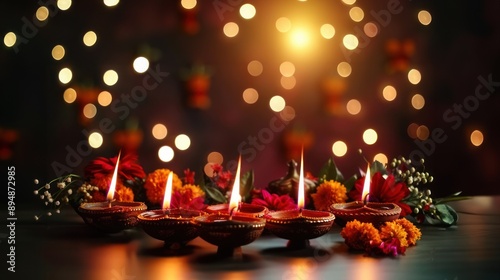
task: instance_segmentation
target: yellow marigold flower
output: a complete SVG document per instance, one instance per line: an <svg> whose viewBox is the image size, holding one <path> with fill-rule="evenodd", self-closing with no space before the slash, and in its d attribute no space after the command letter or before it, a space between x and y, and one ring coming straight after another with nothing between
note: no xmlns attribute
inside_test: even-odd
<svg viewBox="0 0 500 280"><path fill-rule="evenodd" d="M313 200L314 206L316 210L324 211L328 211L331 205L335 203L342 203L346 201L348 197L346 193L347 191L344 185L339 182L332 180L328 181L325 181L317 187L316 193L311 195Z"/></svg>
<svg viewBox="0 0 500 280"><path fill-rule="evenodd" d="M392 221L394 222L386 222L380 229L380 238L384 241L390 241L394 238L398 239L400 243L399 243L402 248L408 247L407 234L404 227L397 223L398 222Z"/></svg>
<svg viewBox="0 0 500 280"><path fill-rule="evenodd" d="M126 202L134 201L134 194L132 189L124 186L122 187L117 189L114 196L117 201L121 201Z"/></svg>
<svg viewBox="0 0 500 280"><path fill-rule="evenodd" d="M402 226L407 233L407 239L406 237L409 246L417 245L416 244L418 239L419 241L422 235L421 231L410 221L405 218L400 218L402 219L398 219L394 222Z"/></svg>
<svg viewBox="0 0 500 280"><path fill-rule="evenodd" d="M344 239L346 244L351 248L357 250L366 250L372 246L380 244L382 241L380 237L379 232L371 223L365 223L354 220L347 223L340 233Z"/></svg>
<svg viewBox="0 0 500 280"><path fill-rule="evenodd" d="M204 192L199 186L191 184L186 184L180 189L180 193L183 194L190 194L190 198L193 199L199 197L205 198L205 194Z"/></svg>
<svg viewBox="0 0 500 280"><path fill-rule="evenodd" d="M144 186L148 200L153 204L162 205L163 201L168 174L173 171L167 169L158 169L147 175ZM172 192L182 189L182 182L174 172L172 183Z"/></svg>

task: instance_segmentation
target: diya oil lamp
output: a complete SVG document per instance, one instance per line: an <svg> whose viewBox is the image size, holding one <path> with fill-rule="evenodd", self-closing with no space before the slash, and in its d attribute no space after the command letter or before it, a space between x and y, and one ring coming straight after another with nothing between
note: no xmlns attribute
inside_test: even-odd
<svg viewBox="0 0 500 280"><path fill-rule="evenodd" d="M171 208L173 171L168 174L162 209L152 210L140 213L137 218L138 218L139 224L147 234L154 238L165 241L164 242L165 247L172 249L179 249L198 236L198 227L192 223L192 219L205 214L205 212L197 210L191 209Z"/></svg>
<svg viewBox="0 0 500 280"><path fill-rule="evenodd" d="M226 212L218 211L214 213L207 215L195 217L193 221L199 228L199 236L207 242L218 247L217 254L220 257L234 257L236 253L241 253L241 247L255 241L262 233L266 224L266 219L250 215L244 215L238 214L241 198L239 194L239 184L241 161L241 156L239 159L235 180L232 191L229 205Z"/></svg>
<svg viewBox="0 0 500 280"><path fill-rule="evenodd" d="M310 240L321 236L329 232L334 223L335 215L329 212L304 209L305 200L304 193L305 192L304 185L303 156L302 155L299 179L298 194L298 209L269 212L266 216L266 227L270 232L279 237L288 240L287 248L292 249L303 249L310 246Z"/></svg>
<svg viewBox="0 0 500 280"><path fill-rule="evenodd" d="M120 159L120 155L119 153L107 196L107 202L94 202L84 203L79 206L78 211L79 214L87 224L100 230L107 233L116 233L126 229L132 228L138 225L137 215L146 210L147 210L147 206L141 202L118 202L113 199L117 181L118 169Z"/></svg>
<svg viewBox="0 0 500 280"><path fill-rule="evenodd" d="M345 226L346 223L353 220L357 220L361 222L368 222L377 226L389 221L399 218L401 212L401 208L397 204L380 202L369 202L370 193L369 195L371 181L370 166L368 166L362 192L361 200L347 203L337 203L330 206L330 211L338 218L334 221L341 226Z"/></svg>

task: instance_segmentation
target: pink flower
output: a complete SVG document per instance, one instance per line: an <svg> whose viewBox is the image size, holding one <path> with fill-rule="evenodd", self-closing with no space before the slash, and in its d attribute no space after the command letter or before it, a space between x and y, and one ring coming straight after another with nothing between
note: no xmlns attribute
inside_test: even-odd
<svg viewBox="0 0 500 280"><path fill-rule="evenodd" d="M387 255L398 256L398 254L404 254L406 249L406 247L401 246L400 242L398 238L392 238L392 240L384 242L381 242L379 246L378 245L378 249L380 249L383 254Z"/></svg>
<svg viewBox="0 0 500 280"><path fill-rule="evenodd" d="M276 194L270 194L266 189L261 191L262 198L252 198L251 204L259 205L267 207L270 211L287 210L292 210L298 208L294 201L290 196L286 194L279 196Z"/></svg>
<svg viewBox="0 0 500 280"><path fill-rule="evenodd" d="M201 210L205 208L204 199L203 197L197 197L193 198L191 194L188 192L182 193L178 191L176 191L172 194L171 203L171 208L175 208L192 209Z"/></svg>

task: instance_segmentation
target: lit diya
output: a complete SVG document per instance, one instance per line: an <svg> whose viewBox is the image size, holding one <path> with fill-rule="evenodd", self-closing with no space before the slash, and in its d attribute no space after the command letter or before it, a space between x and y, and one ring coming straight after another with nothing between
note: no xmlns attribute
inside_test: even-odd
<svg viewBox="0 0 500 280"><path fill-rule="evenodd" d="M154 238L165 241L164 246L171 249L179 249L198 236L198 227L192 223L192 218L206 214L202 211L191 209L171 208L172 186L173 174L172 170L168 175L162 208L163 209L152 210L144 212L138 215L139 224L147 234Z"/></svg>
<svg viewBox="0 0 500 280"><path fill-rule="evenodd" d="M399 218L402 209L396 204L392 203L374 202L370 202L369 199L370 186L371 182L370 166L368 166L362 192L361 200L347 203L337 203L330 206L330 210L337 218L335 222L341 226L345 226L346 223L353 220L357 220L361 222L366 222L374 224L376 226L383 224L385 222L394 220Z"/></svg>
<svg viewBox="0 0 500 280"><path fill-rule="evenodd" d="M329 232L333 225L335 217L332 213L324 211L319 211L304 209L305 200L304 195L304 182L303 159L302 155L298 188L298 209L277 211L268 213L266 216L266 227L270 232L279 237L288 240L287 248L292 249L302 249L310 246L310 240L321 236Z"/></svg>
<svg viewBox="0 0 500 280"><path fill-rule="evenodd" d="M199 236L208 243L218 246L217 255L221 257L233 257L236 252L241 252L241 246L246 245L256 240L262 233L266 224L266 220L258 217L253 217L250 215L238 215L241 198L239 194L239 184L241 161L241 156L239 159L235 180L231 194L230 202L226 212L219 211L209 215L194 217L193 222L199 226Z"/></svg>
<svg viewBox="0 0 500 280"><path fill-rule="evenodd" d="M116 233L137 226L137 215L146 210L147 210L147 206L141 202L118 202L113 199L116 186L120 156L119 153L107 196L107 202L94 202L84 203L79 206L78 211L79 214L87 224L107 233Z"/></svg>

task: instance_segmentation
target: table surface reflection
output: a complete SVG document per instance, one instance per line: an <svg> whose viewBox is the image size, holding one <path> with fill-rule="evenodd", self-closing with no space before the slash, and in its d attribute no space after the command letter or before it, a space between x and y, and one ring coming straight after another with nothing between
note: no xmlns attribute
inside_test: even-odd
<svg viewBox="0 0 500 280"><path fill-rule="evenodd" d="M70 209L44 222L34 222L30 212L23 213L24 217L19 217L16 228L16 273L9 273L4 261L4 271L10 279L89 279L93 280L172 279L288 279L292 280L323 279L477 279L500 279L500 242L496 242L500 235L500 197L475 197L470 200L452 203L460 216L458 225L448 228L420 226L423 235L417 246L409 248L405 255L395 258L376 258L348 251L339 233L340 229L337 225L327 234L311 241L312 248L299 251L289 251L285 249L286 241L265 233L254 242L242 248L242 258L218 260L215 247L198 238L194 240L184 249L175 253L163 248L163 242L149 237L140 228L113 235L103 235L91 229ZM2 254L5 259L7 249L2 238Z"/></svg>

